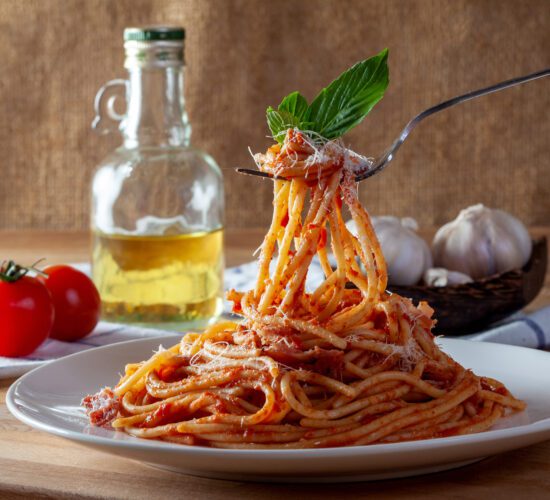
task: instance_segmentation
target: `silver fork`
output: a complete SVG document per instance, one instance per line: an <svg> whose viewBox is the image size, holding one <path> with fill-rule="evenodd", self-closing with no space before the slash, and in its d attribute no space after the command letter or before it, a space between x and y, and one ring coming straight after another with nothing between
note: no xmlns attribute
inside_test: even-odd
<svg viewBox="0 0 550 500"><path fill-rule="evenodd" d="M537 72L509 80L461 95L445 101L427 109L419 114L409 121L395 141L392 144L382 155L374 159L368 170L356 176L356 182L364 180L374 175L384 169L393 159L396 153L413 129L423 120L429 116L461 103L470 100L505 89L534 80L550 75L550 68L548 68ZM237 172L244 174L276 179L287 180L283 177L279 177L257 170L241 168L236 168Z"/></svg>

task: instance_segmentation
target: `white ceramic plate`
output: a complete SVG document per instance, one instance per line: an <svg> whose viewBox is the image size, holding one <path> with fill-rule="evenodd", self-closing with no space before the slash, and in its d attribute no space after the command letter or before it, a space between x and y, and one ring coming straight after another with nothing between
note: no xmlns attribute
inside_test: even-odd
<svg viewBox="0 0 550 500"><path fill-rule="evenodd" d="M499 344L480 343L454 339L440 340L443 349L465 366L477 372L503 381L514 394L528 402L528 410L504 419L494 430L473 435L391 444L310 450L224 450L201 447L190 447L157 441L140 440L119 432L90 426L79 404L82 397L106 385L114 385L126 362L147 359L160 342L167 346L175 343L175 336L119 343L75 354L40 367L25 375L12 385L7 394L7 406L16 417L32 427L72 440L93 448L179 472L208 477L241 480L337 482L400 477L448 469L473 462L487 456L530 445L550 438L550 353Z"/></svg>

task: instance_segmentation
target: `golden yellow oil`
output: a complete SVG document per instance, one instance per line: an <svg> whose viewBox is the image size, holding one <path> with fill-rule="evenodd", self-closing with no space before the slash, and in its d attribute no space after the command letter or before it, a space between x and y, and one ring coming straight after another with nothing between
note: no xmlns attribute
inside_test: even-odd
<svg viewBox="0 0 550 500"><path fill-rule="evenodd" d="M223 306L223 229L214 231L165 236L153 236L115 235L93 232L92 276L102 298L102 316L104 320L154 325L169 329L200 328L214 321L221 313Z"/></svg>

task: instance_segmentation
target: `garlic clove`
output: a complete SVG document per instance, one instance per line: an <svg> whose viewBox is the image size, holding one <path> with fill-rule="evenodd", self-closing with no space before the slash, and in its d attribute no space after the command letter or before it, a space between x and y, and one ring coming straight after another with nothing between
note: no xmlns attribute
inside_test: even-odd
<svg viewBox="0 0 550 500"><path fill-rule="evenodd" d="M501 210L488 208L479 204L467 208L461 211L456 219L442 226L435 235L432 245L433 256L436 267L441 267L464 273L476 279L522 267L529 259L532 249L532 243L528 232L524 225L516 218Z"/></svg>
<svg viewBox="0 0 550 500"><path fill-rule="evenodd" d="M374 229L381 246L388 270L388 281L389 285L410 286L419 282L425 270L432 266L432 255L428 245L416 232L418 225L416 221L409 217L401 219L393 216L378 216L372 218ZM345 224L352 234L356 235L356 227L354 221L350 220Z"/></svg>
<svg viewBox="0 0 550 500"><path fill-rule="evenodd" d="M487 239L483 228L475 229L475 225L466 220L461 223L459 230L456 224L449 223L445 226L437 233L432 246L433 257L435 266L457 271L475 277L486 276L493 273L494 266L492 262L489 239Z"/></svg>
<svg viewBox="0 0 550 500"><path fill-rule="evenodd" d="M528 261L532 252L532 240L527 230L521 221L512 215L500 210L493 210L496 223L496 227L506 234L498 234L496 239L500 242L506 241L508 246L504 246L502 253L497 253L496 258L496 268L510 270L516 268L523 267Z"/></svg>
<svg viewBox="0 0 550 500"><path fill-rule="evenodd" d="M418 225L414 219L410 218L401 219L391 216L372 217L375 231L381 245L388 269L388 281L390 285L410 286L419 282L425 270L432 266L432 256L428 245L416 232Z"/></svg>
<svg viewBox="0 0 550 500"><path fill-rule="evenodd" d="M413 218L409 217L405 217L401 219L401 224L402 226L415 232L417 232L419 228L417 221Z"/></svg>
<svg viewBox="0 0 550 500"><path fill-rule="evenodd" d="M409 286L417 284L420 280L424 269L431 266L431 256L429 253L429 248L409 241L404 241L388 266L388 279L389 283L394 285Z"/></svg>
<svg viewBox="0 0 550 500"><path fill-rule="evenodd" d="M471 277L463 273L442 268L430 268L424 273L423 278L424 283L428 286L442 287L468 283L473 281Z"/></svg>

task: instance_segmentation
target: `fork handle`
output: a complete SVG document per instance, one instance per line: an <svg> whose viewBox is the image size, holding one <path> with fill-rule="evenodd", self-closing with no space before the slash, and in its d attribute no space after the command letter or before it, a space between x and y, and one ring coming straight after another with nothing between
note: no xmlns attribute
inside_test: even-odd
<svg viewBox="0 0 550 500"><path fill-rule="evenodd" d="M449 99L427 109L419 114L409 121L398 137L384 155L378 159L374 165L366 172L357 176L355 180L359 182L368 178L374 175L386 167L393 158L395 153L418 123L429 116L458 104L473 99L540 78L550 75L550 68L523 76L508 80Z"/></svg>
<svg viewBox="0 0 550 500"><path fill-rule="evenodd" d="M503 82L464 94L442 102L432 107L431 107L419 114L408 123L401 135L406 132L405 138L416 124L426 117L460 103L485 95L489 94L520 84L550 75L550 68L548 68L528 75L508 80Z"/></svg>
<svg viewBox="0 0 550 500"><path fill-rule="evenodd" d="M421 121L427 117L441 111L466 101L512 87L524 83L550 75L550 68L523 76L512 79L458 96L442 102L425 110L410 120L401 133L388 152L387 156L393 155L401 145L415 126Z"/></svg>

